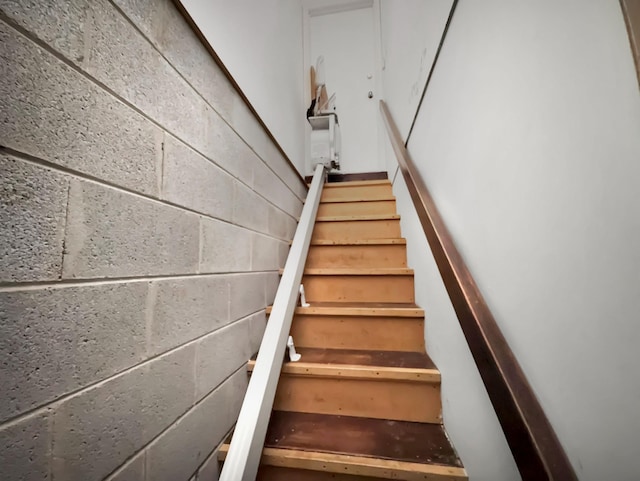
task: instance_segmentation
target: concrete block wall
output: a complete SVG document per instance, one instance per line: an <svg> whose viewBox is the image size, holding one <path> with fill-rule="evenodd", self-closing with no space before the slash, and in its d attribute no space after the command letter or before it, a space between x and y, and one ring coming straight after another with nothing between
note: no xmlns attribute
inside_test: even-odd
<svg viewBox="0 0 640 481"><path fill-rule="evenodd" d="M211 481L217 477L215 450L232 427L247 386L246 361L258 348L266 322L265 307L273 300L278 281L277 269L283 266L307 189L169 0L0 0L0 285L0 480L103 481Z"/></svg>

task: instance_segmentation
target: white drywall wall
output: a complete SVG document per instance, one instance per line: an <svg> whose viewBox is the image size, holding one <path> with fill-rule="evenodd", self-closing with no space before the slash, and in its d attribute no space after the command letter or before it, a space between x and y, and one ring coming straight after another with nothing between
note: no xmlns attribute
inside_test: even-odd
<svg viewBox="0 0 640 481"><path fill-rule="evenodd" d="M640 294L640 93L619 2L612 0L541 0L537 2L492 1L459 3L408 148L505 336L526 373L581 480L637 480L640 437L638 357ZM474 449L490 441L478 429L465 432L459 422L464 400L449 372L463 372L465 346L454 347L455 328L439 326L449 307L445 298L439 300L430 292L427 323L427 346L443 374L445 423L473 479L507 479L477 474ZM414 244L408 202L402 202L404 186L396 180L399 203L418 284L433 276L433 267L420 267ZM487 459L478 468L489 469L493 459Z"/></svg>
<svg viewBox="0 0 640 481"><path fill-rule="evenodd" d="M183 4L252 104L299 172L304 173L304 142L306 102L303 91L303 61L302 36L302 3L288 0L263 0L259 1L241 0L232 1L220 0L182 0Z"/></svg>
<svg viewBox="0 0 640 481"><path fill-rule="evenodd" d="M407 242L408 265L415 270L416 303L426 309L425 332L428 353L442 373L441 393L445 428L472 481L512 481L520 479L516 466L465 339L434 260L402 175L398 173L393 189L397 202L397 209L401 216L401 231ZM393 154L389 145L389 158L393 159Z"/></svg>
<svg viewBox="0 0 640 481"><path fill-rule="evenodd" d="M405 0L401 2L390 0L380 0L383 67L383 79L386 101L405 141L420 100L428 74L434 59L453 1L449 0Z"/></svg>
<svg viewBox="0 0 640 481"><path fill-rule="evenodd" d="M393 187L401 220L402 233L408 240L407 248L408 262L415 272L416 302L426 310L425 334L428 352L442 372L442 396L445 427L472 480L510 481L520 479L515 464L448 297L402 175L398 173ZM413 120L453 2L448 0L393 2L389 0L381 0L381 17L382 47L384 59L383 82L387 104L404 140ZM392 179L397 169L397 162L387 138L386 143L387 168Z"/></svg>

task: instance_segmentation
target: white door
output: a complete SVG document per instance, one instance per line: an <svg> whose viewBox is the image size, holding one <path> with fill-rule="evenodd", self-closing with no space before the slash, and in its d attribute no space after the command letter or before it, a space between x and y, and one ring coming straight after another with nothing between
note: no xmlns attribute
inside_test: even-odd
<svg viewBox="0 0 640 481"><path fill-rule="evenodd" d="M328 94L336 93L336 105L342 139L342 146L340 158L341 172L352 173L380 171L378 151L378 97L375 90L375 57L374 20L372 7L313 16L309 20L310 58L311 65L315 65L318 55L324 55L325 75ZM374 96L370 99L369 92Z"/></svg>

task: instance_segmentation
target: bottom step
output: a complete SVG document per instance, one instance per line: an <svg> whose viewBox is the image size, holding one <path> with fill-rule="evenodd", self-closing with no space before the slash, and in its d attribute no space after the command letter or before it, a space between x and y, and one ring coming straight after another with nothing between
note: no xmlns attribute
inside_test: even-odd
<svg viewBox="0 0 640 481"><path fill-rule="evenodd" d="M441 425L392 421L356 417L273 411L266 439L258 481L285 480L318 481L325 479L351 481L394 479L427 481L432 480L462 481L468 478ZM220 460L224 459L228 445L220 449Z"/></svg>

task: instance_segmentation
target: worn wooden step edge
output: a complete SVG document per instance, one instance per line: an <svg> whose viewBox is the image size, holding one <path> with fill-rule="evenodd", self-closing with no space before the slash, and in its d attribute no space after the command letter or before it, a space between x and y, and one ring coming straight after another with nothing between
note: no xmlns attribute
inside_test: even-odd
<svg viewBox="0 0 640 481"><path fill-rule="evenodd" d="M342 316L365 317L404 317L415 318L420 320L424 318L425 313L423 309L416 307L361 307L319 306L311 305L310 307L301 307L299 306L295 308L295 314L325 316ZM267 315L271 313L272 306L268 306L266 310Z"/></svg>
<svg viewBox="0 0 640 481"><path fill-rule="evenodd" d="M284 362L281 373L302 376L311 376L328 378L351 379L364 379L369 380L374 379L383 381L387 380L421 382L436 384L441 383L441 373L436 369L412 368L391 367L383 366L369 366L345 364L328 364L310 363L302 361L294 362ZM252 372L255 366L255 360L249 360L247 367L248 371Z"/></svg>
<svg viewBox="0 0 640 481"><path fill-rule="evenodd" d="M359 239L349 240L341 239L337 240L323 239L316 239L311 241L310 246L368 246L391 245L406 245L406 238L383 238L381 239ZM290 241L288 245L292 245Z"/></svg>
<svg viewBox="0 0 640 481"><path fill-rule="evenodd" d="M316 218L316 222L342 222L357 221L396 220L400 220L400 215L396 214L375 214L371 215L361 215L339 216L325 216Z"/></svg>
<svg viewBox="0 0 640 481"><path fill-rule="evenodd" d="M329 182L324 184L324 188L335 189L352 187L363 186L386 185L391 185L391 181L388 179L372 179L370 180L347 181L343 182Z"/></svg>
<svg viewBox="0 0 640 481"><path fill-rule="evenodd" d="M396 196L381 196L373 198L357 195L350 198L321 200L320 203L323 204L334 204L357 203L380 202L396 201Z"/></svg>
<svg viewBox="0 0 640 481"><path fill-rule="evenodd" d="M308 268L304 270L304 275L324 275L357 276L383 276L387 275L392 276L410 276L414 275L413 269L409 268ZM279 269L280 276L283 273L284 269Z"/></svg>
<svg viewBox="0 0 640 481"><path fill-rule="evenodd" d="M356 276L382 276L386 275L393 276L405 276L414 275L414 270L410 268L367 268L364 267L360 268L308 268L304 270L304 275L333 275ZM282 276L284 269L279 269L279 274Z"/></svg>
<svg viewBox="0 0 640 481"><path fill-rule="evenodd" d="M402 479L408 481L467 481L468 477L464 468L443 465L414 463L410 462L340 454L273 448L264 448L262 453L261 464L289 468L294 468L332 473L340 473L358 476L366 476L387 479ZM218 452L218 459L224 462L229 448L229 444L223 444Z"/></svg>
<svg viewBox="0 0 640 481"><path fill-rule="evenodd" d="M312 240L310 246L369 246L392 245L406 245L406 238L389 238L387 239L368 239L346 240L325 240L321 239L317 240Z"/></svg>
<svg viewBox="0 0 640 481"><path fill-rule="evenodd" d="M333 199L320 199L320 204L358 204L364 202L394 202L397 200L395 195L380 195L377 197L366 197L359 194L352 197L339 198ZM304 205L305 200L301 201Z"/></svg>

